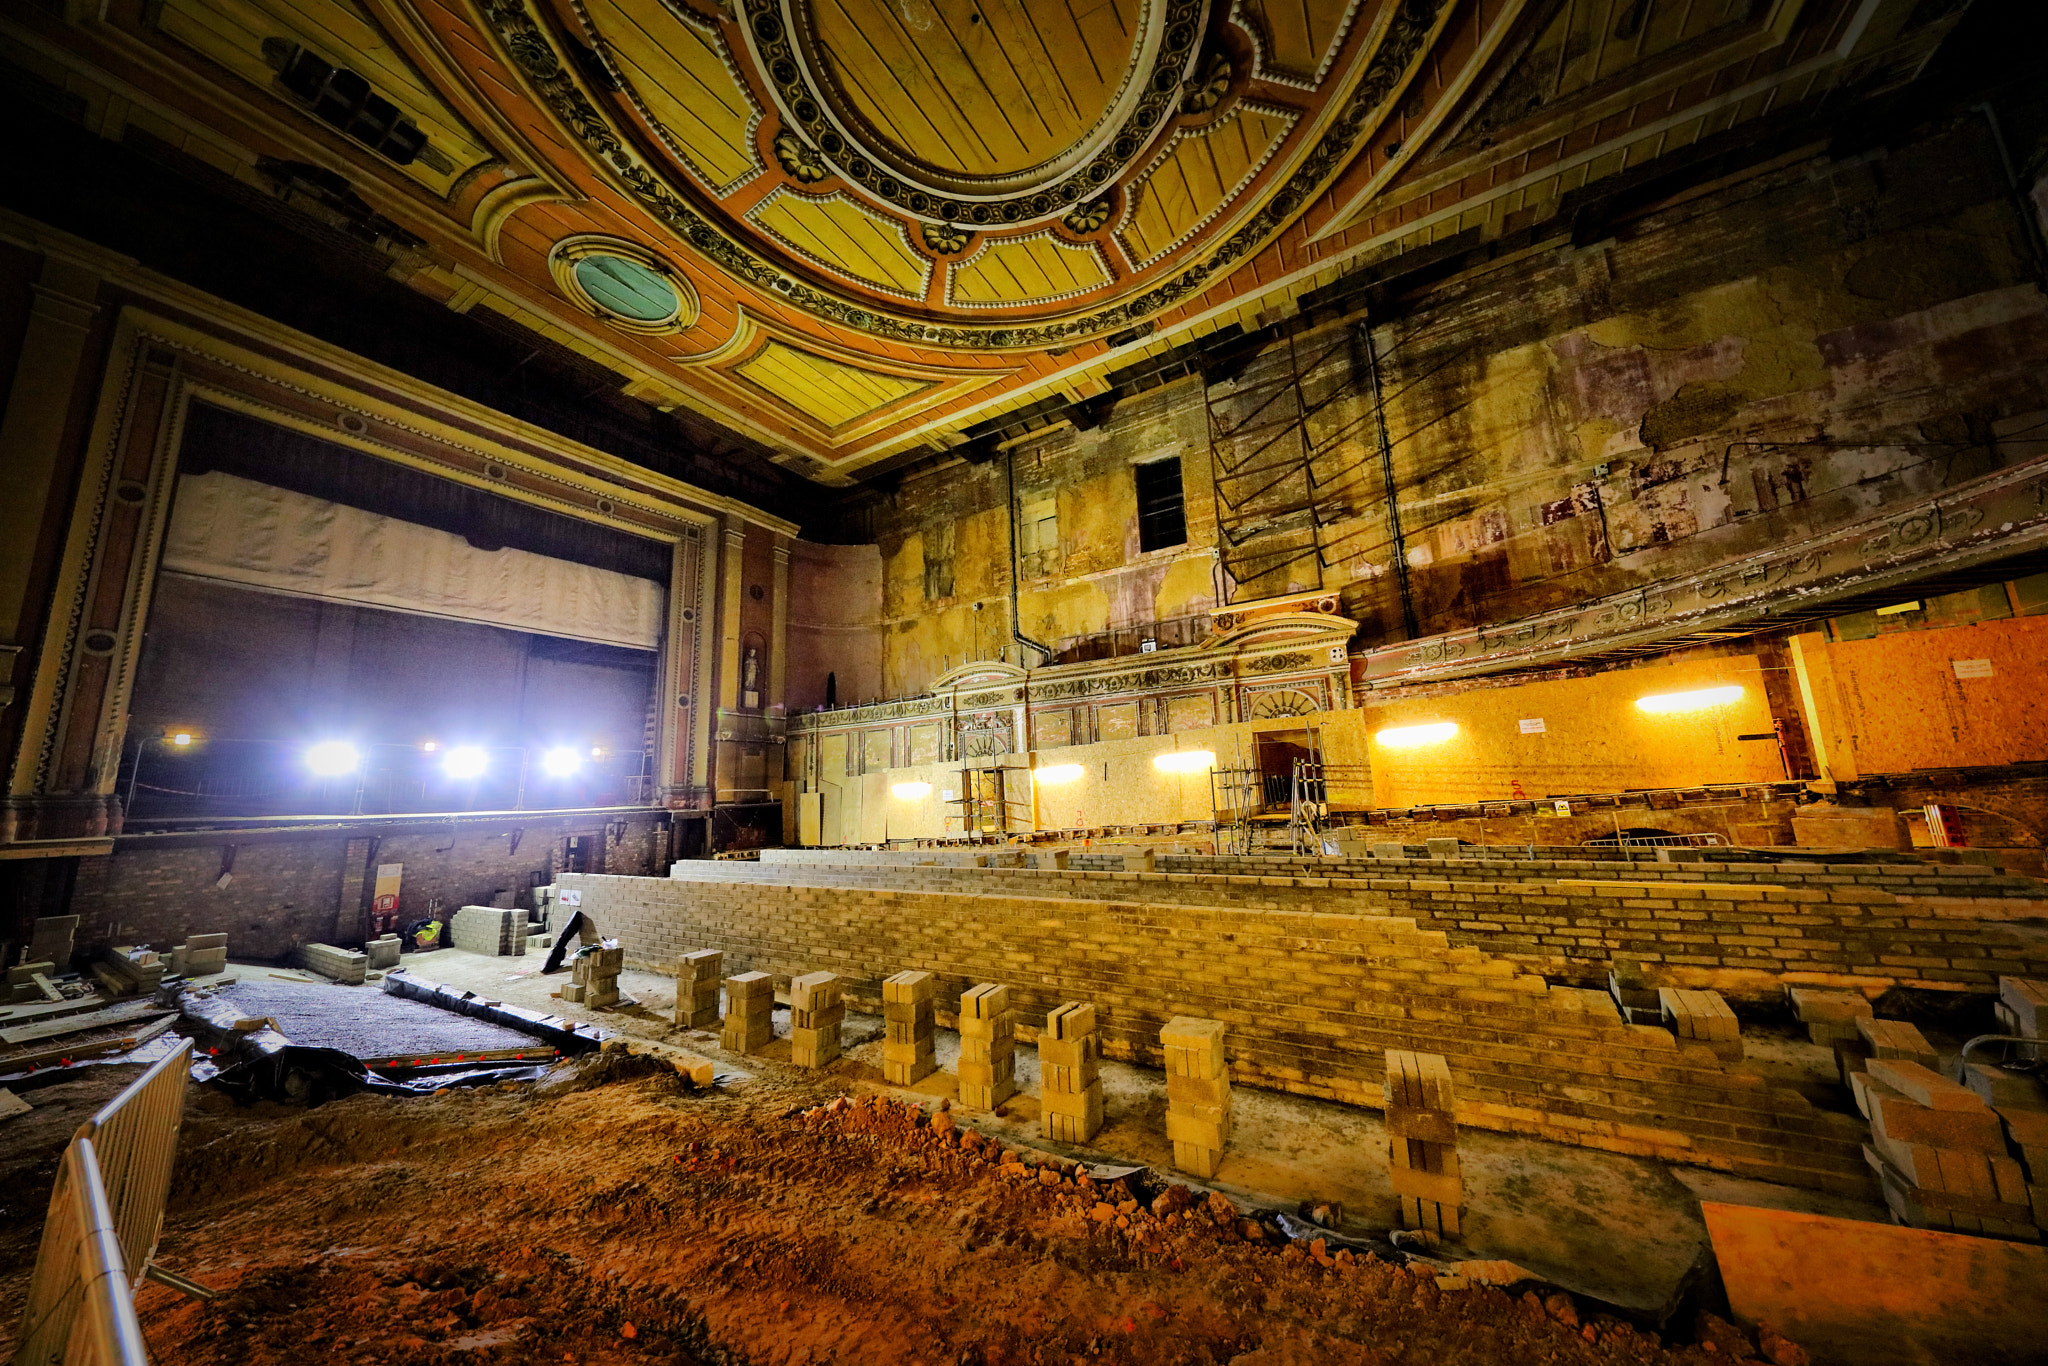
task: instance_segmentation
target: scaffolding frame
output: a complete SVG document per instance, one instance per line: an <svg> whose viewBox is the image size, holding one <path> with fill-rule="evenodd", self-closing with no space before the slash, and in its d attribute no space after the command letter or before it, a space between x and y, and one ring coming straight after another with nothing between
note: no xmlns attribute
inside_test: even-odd
<svg viewBox="0 0 2048 1366"><path fill-rule="evenodd" d="M956 795L948 804L958 809L948 814L947 820L959 820L963 837L975 842L1000 842L1013 833L1028 833L1034 826L1030 787L1031 771L1022 756L994 756L984 763L963 763L957 771L961 782ZM1022 774L1025 796L1014 797L1012 777ZM1022 807L1022 821L1014 818L1016 809Z"/></svg>

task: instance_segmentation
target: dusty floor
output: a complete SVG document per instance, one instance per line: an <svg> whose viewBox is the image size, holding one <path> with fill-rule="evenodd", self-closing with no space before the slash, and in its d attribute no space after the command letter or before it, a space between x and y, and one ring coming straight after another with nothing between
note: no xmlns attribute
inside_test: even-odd
<svg viewBox="0 0 2048 1366"><path fill-rule="evenodd" d="M206 1306L149 1285L138 1306L159 1363L337 1362L1010 1363L1312 1363L1731 1362L1754 1346L1717 1324L1715 1346L1672 1349L1613 1319L1581 1316L1566 1297L1542 1300L1315 1246L1272 1247L1233 1211L1181 1186L1132 1197L1052 1167L999 1162L998 1146L940 1113L886 1097L833 1101L840 1080L769 1068L695 1092L654 1060L607 1053L566 1064L546 1082L412 1100L360 1096L309 1111L235 1107L212 1090L193 1091L160 1260L224 1293ZM16 1206L11 1193L48 1182L0 1156L10 1207L0 1225L0 1324L16 1321L43 1195ZM35 1122L54 1140L126 1077L101 1067L37 1091ZM1798 1356L1770 1340L1780 1362Z"/></svg>

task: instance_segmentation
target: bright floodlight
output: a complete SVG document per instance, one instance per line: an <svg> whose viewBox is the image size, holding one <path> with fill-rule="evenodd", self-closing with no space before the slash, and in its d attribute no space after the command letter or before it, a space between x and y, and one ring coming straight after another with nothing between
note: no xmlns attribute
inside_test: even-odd
<svg viewBox="0 0 2048 1366"><path fill-rule="evenodd" d="M905 800L916 800L927 796L931 790L931 785L926 782L907 782L893 785L890 790L895 797Z"/></svg>
<svg viewBox="0 0 2048 1366"><path fill-rule="evenodd" d="M1214 766L1215 755L1208 751L1178 751L1156 755L1153 762L1160 771L1175 773L1191 773L1204 771Z"/></svg>
<svg viewBox="0 0 2048 1366"><path fill-rule="evenodd" d="M473 746L461 746L448 751L443 761L444 772L453 779L473 779L482 775L487 765L487 757L483 749Z"/></svg>
<svg viewBox="0 0 2048 1366"><path fill-rule="evenodd" d="M1638 699L1636 705L1643 711L1655 714L1697 710L1733 702L1742 696L1743 690L1738 684L1679 693L1649 696Z"/></svg>
<svg viewBox="0 0 2048 1366"><path fill-rule="evenodd" d="M170 742L173 746L182 747L190 746L193 742L193 736L188 732L181 731L170 736Z"/></svg>
<svg viewBox="0 0 2048 1366"><path fill-rule="evenodd" d="M1074 764L1066 764L1038 768L1033 772L1034 781L1043 784L1060 784L1078 779L1082 773L1081 765Z"/></svg>
<svg viewBox="0 0 2048 1366"><path fill-rule="evenodd" d="M1452 737L1458 730L1456 723L1442 722L1416 726L1386 729L1377 733L1375 739L1384 746L1395 748L1407 748L1439 743Z"/></svg>
<svg viewBox="0 0 2048 1366"><path fill-rule="evenodd" d="M360 762L360 755L356 748L348 742L336 740L317 743L307 751L305 758L308 767L316 776L333 777L354 773Z"/></svg>
<svg viewBox="0 0 2048 1366"><path fill-rule="evenodd" d="M544 754L542 761L545 772L552 777L566 777L575 773L582 765L582 756L576 749L564 746L550 749Z"/></svg>

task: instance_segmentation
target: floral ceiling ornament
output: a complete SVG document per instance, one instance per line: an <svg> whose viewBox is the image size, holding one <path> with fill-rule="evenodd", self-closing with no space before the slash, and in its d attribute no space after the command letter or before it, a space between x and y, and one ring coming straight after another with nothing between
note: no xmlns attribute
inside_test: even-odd
<svg viewBox="0 0 2048 1366"><path fill-rule="evenodd" d="M1111 202L1108 195L1077 206L1062 219L1064 225L1074 233L1084 235L1098 231L1108 222L1111 210Z"/></svg>
<svg viewBox="0 0 2048 1366"><path fill-rule="evenodd" d="M957 254L965 250L970 235L953 223L925 223L920 228L925 245L933 252L943 255Z"/></svg>
<svg viewBox="0 0 2048 1366"><path fill-rule="evenodd" d="M1224 98L1233 75L1233 66L1227 54L1216 51L1205 58L1197 75L1184 82L1183 111L1190 114L1202 114L1214 109Z"/></svg>
<svg viewBox="0 0 2048 1366"><path fill-rule="evenodd" d="M822 180L831 172L819 153L794 132L786 129L778 132L773 142L773 150L784 172L800 183L809 184Z"/></svg>

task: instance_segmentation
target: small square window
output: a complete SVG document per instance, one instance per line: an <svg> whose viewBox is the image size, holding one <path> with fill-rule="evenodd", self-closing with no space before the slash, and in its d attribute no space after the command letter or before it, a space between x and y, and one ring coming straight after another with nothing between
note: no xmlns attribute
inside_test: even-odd
<svg viewBox="0 0 2048 1366"><path fill-rule="evenodd" d="M1150 551L1185 544L1187 540L1181 466L1178 457L1137 465L1134 469L1141 551Z"/></svg>

